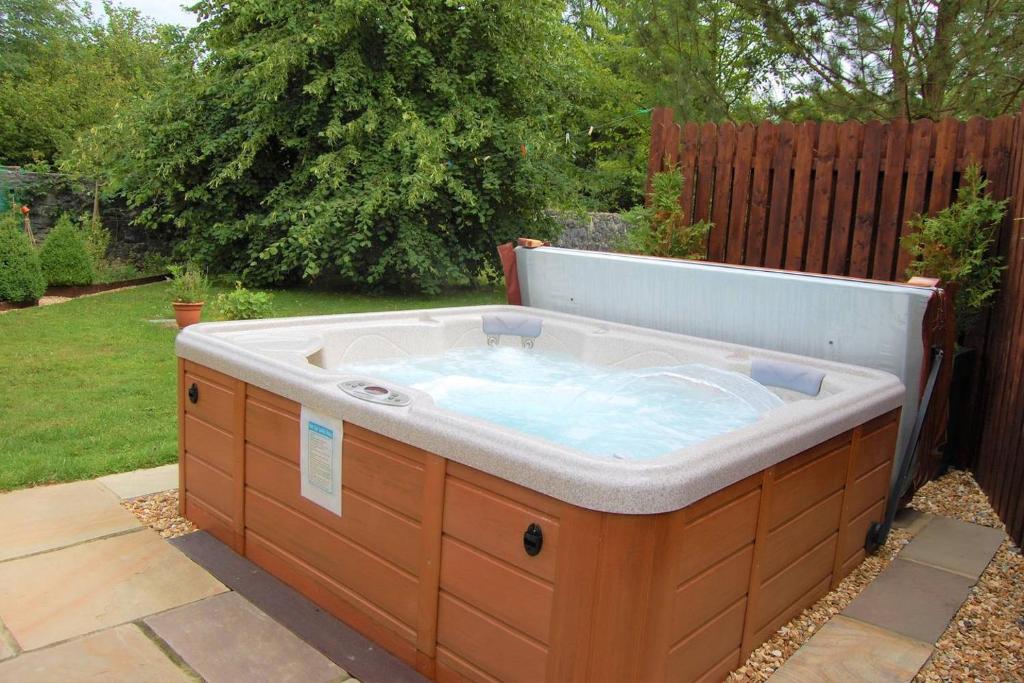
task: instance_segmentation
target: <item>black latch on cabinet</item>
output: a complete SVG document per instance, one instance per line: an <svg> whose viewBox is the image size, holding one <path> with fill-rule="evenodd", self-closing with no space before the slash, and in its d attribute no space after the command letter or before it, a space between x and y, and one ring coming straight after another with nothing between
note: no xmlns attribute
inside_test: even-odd
<svg viewBox="0 0 1024 683"><path fill-rule="evenodd" d="M543 543L543 535L541 527L535 523L531 523L528 527L523 536L523 543L526 553L531 556L535 556L540 553Z"/></svg>
<svg viewBox="0 0 1024 683"><path fill-rule="evenodd" d="M197 403L199 396L199 392L198 387L196 383L192 383L188 390L187 394L190 402L194 404Z"/></svg>

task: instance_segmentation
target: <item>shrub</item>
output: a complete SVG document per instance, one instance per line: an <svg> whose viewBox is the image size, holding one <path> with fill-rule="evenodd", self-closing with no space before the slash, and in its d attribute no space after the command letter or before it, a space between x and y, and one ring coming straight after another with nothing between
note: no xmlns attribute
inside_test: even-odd
<svg viewBox="0 0 1024 683"><path fill-rule="evenodd" d="M902 246L913 258L906 275L935 277L957 285L954 302L958 331L962 334L971 328L978 315L990 305L997 291L1002 272L1001 259L992 252L999 225L1005 213L1007 202L993 200L986 190L989 181L982 178L979 167L973 164L964 171L956 202L933 216L915 215L908 223L910 231L901 241Z"/></svg>
<svg viewBox="0 0 1024 683"><path fill-rule="evenodd" d="M182 303L194 303L203 302L209 293L209 283L206 275L200 267L192 262L185 266L171 266L170 271L172 276L171 287L172 301Z"/></svg>
<svg viewBox="0 0 1024 683"><path fill-rule="evenodd" d="M46 282L41 270L39 257L28 237L20 228L20 218L12 212L13 220L5 215L0 224L0 300L15 303L33 302L39 299L45 292Z"/></svg>
<svg viewBox="0 0 1024 683"><path fill-rule="evenodd" d="M705 259L707 250L706 239L714 224L704 221L685 225L679 199L682 189L683 176L676 169L655 174L652 183L652 196L650 206L637 206L622 215L632 225L617 246L627 252L657 256L701 260Z"/></svg>
<svg viewBox="0 0 1024 683"><path fill-rule="evenodd" d="M48 234L40 251L39 256L42 270L48 284L54 286L74 286L91 284L95 277L93 263L86 246L86 242L78 230L66 214L61 216Z"/></svg>
<svg viewBox="0 0 1024 683"><path fill-rule="evenodd" d="M9 209L0 211L0 231L6 231L23 232L23 219L20 213L20 208L17 204L13 204Z"/></svg>
<svg viewBox="0 0 1024 683"><path fill-rule="evenodd" d="M94 266L98 266L105 258L111 239L111 232L99 221L94 221L91 216L87 214L82 216L80 220L81 231L86 247Z"/></svg>
<svg viewBox="0 0 1024 683"><path fill-rule="evenodd" d="M219 294L214 303L214 307L218 316L227 320L248 320L271 317L272 313L272 295L267 292L249 290L243 287L241 282L236 282L235 290Z"/></svg>

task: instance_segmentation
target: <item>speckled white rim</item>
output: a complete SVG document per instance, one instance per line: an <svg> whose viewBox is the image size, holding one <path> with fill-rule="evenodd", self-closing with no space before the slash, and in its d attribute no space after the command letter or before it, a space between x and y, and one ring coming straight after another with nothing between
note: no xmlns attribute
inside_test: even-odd
<svg viewBox="0 0 1024 683"><path fill-rule="evenodd" d="M579 506L600 511L630 514L649 514L673 511L899 406L905 389L893 374L864 368L524 307L486 306L200 324L191 326L177 336L177 355L362 427ZM345 361L438 353L457 346L486 346L481 320L484 314L525 314L543 318L543 329L535 347L573 353L585 362L636 367L674 362L700 362L742 371L754 358L802 363L827 373L823 392L815 399L787 397L787 402L751 425L654 459L633 461L594 456L504 427L437 407L429 396L408 387L400 387L414 399L407 408L375 404L347 395L337 384L352 377L344 372ZM518 340L503 339L501 343L518 344Z"/></svg>

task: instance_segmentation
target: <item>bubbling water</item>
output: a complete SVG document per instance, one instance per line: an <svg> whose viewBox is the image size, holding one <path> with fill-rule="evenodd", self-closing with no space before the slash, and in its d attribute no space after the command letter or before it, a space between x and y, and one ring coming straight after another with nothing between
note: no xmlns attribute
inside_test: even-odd
<svg viewBox="0 0 1024 683"><path fill-rule="evenodd" d="M338 370L412 387L430 395L439 407L511 428L593 455L626 459L653 458L739 428L756 421L763 413L783 403L775 394L745 375L700 364L689 364L628 370L582 363L570 356L504 347L455 349L438 356L424 356L346 365Z"/></svg>

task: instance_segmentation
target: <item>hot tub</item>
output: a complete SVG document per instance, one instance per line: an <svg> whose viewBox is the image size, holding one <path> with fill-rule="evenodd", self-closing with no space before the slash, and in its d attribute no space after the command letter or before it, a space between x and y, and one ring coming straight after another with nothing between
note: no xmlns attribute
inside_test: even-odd
<svg viewBox="0 0 1024 683"><path fill-rule="evenodd" d="M722 678L773 631L834 586L863 559L866 529L883 517L904 389L896 377L884 372L531 308L490 306L195 325L178 336L182 514L426 674L440 680L710 680ZM750 379L765 368L824 378L817 393L801 385L765 386Z"/></svg>

